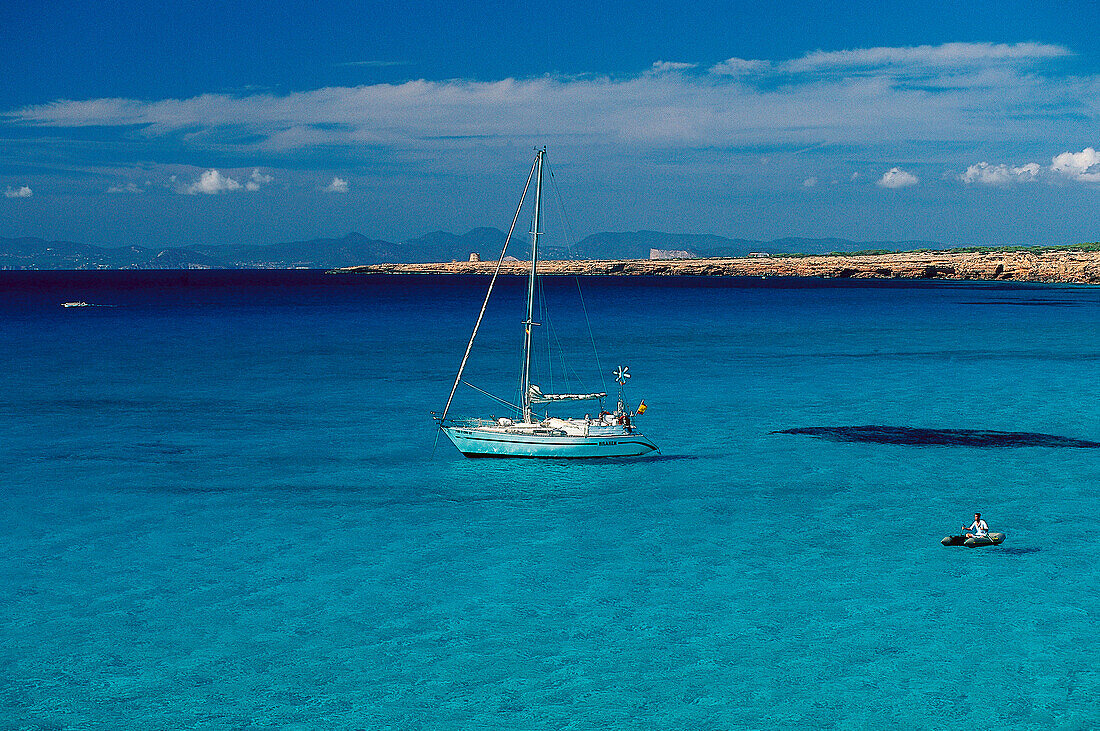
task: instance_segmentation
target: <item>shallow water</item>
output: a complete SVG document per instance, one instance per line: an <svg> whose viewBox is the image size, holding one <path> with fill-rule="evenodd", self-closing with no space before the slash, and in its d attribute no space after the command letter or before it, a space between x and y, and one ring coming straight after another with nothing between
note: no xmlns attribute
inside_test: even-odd
<svg viewBox="0 0 1100 731"><path fill-rule="evenodd" d="M935 728L979 722L988 727L1077 729L1100 725L1100 673L1097 669L1100 451L1072 444L1100 441L1100 290L1079 287L790 280L598 279L584 285L606 382L595 368L575 368L594 390L609 387L614 366L631 365L627 397L650 405L638 424L663 450L654 458L587 462L466 460L435 433L428 411L441 410L484 291L481 277L334 277L308 272L226 274L4 273L0 278L0 367L7 376L0 402L0 460L4 467L0 541L0 725L15 727L757 728L783 722L823 728ZM498 294L471 363L469 381L508 398L514 394L523 284L509 280ZM1055 438L1022 444L895 443L883 438L820 438L870 426L885 434L1012 433ZM537 335L586 344L573 280L549 280L545 297L563 305ZM1003 546L972 550L939 545L977 510L1008 538ZM455 415L493 413L500 409L465 388L456 399ZM568 383L541 358L536 364L542 386ZM61 309L72 299L113 306Z"/></svg>

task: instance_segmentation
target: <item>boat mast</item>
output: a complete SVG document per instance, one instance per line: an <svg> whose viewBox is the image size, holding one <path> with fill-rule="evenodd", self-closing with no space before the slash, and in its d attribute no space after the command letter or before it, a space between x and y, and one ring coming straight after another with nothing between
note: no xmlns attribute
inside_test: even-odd
<svg viewBox="0 0 1100 731"><path fill-rule="evenodd" d="M541 224L541 196L544 149L537 151L536 162L537 170L531 244L531 265L528 284L527 311L525 320L524 359L522 377L522 392L523 419L525 423L533 422L530 391L530 378L532 327L538 323L533 323L533 306L534 300L538 246Z"/></svg>

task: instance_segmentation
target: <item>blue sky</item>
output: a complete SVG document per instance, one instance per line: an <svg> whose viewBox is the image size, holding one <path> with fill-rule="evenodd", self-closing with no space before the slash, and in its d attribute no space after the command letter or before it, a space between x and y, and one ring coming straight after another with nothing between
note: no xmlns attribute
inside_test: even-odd
<svg viewBox="0 0 1100 731"><path fill-rule="evenodd" d="M535 146L547 145L574 232L647 229L765 239L787 236L834 236L860 240L932 239L951 244L1057 244L1100 240L1100 55L1094 38L1100 11L1092 2L850 3L603 3L405 4L268 2L263 8L223 3L38 3L10 0L0 6L0 48L6 63L0 98L0 236L37 236L108 245L183 245L203 243L263 243L357 232L397 241L439 229L460 232L481 225L506 227Z"/></svg>

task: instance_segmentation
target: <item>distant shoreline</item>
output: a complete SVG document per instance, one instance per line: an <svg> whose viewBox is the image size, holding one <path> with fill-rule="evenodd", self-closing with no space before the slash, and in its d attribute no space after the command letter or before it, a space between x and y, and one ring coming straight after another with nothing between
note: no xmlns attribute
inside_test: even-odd
<svg viewBox="0 0 1100 731"><path fill-rule="evenodd" d="M969 280L1047 283L1100 284L1100 251L1067 250L966 252L934 251L850 255L825 255L727 258L541 261L538 270L545 275L580 275L597 276L614 275L752 277L793 277ZM399 263L366 265L334 269L333 273L360 274L492 274L496 261L446 263ZM502 264L501 273L524 274L530 266L528 262L510 261Z"/></svg>

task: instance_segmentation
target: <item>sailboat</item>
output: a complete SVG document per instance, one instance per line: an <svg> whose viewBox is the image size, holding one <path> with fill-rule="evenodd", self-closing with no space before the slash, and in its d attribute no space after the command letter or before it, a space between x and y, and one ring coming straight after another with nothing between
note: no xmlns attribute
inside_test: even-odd
<svg viewBox="0 0 1100 731"><path fill-rule="evenodd" d="M647 409L643 400L634 411L627 406L623 390L630 376L628 366L619 366L614 373L619 389L614 412L602 409L607 392L572 394L544 393L538 384L531 382L532 328L540 323L534 322L534 302L538 272L539 239L541 232L544 149L538 150L487 292L445 407L436 422L462 454L468 457L556 458L585 458L638 456L657 451L658 447L638 430L634 422ZM514 417L448 419L448 413L462 377L488 304L532 180L535 184L531 241L531 258L527 284L526 319L521 323L524 328L524 344L520 375L520 404L509 403ZM595 417L590 414L577 418L559 418L537 413L540 406L579 401L598 400L602 408Z"/></svg>

